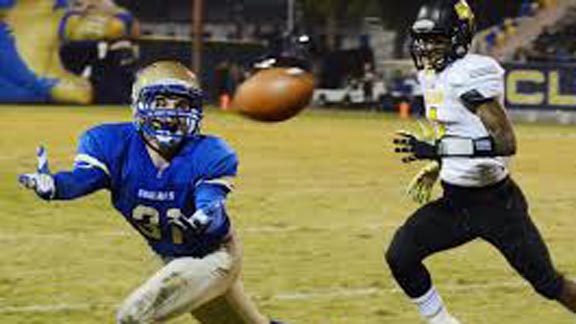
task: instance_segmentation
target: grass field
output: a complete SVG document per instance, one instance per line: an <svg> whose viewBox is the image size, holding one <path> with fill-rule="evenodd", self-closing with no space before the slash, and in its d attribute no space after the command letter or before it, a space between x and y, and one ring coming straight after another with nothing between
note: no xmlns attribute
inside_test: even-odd
<svg viewBox="0 0 576 324"><path fill-rule="evenodd" d="M207 113L204 131L222 135L238 150L241 161L241 176L229 206L244 243L244 279L247 289L266 313L291 323L392 324L419 323L415 309L398 290L383 262L383 251L395 229L416 206L403 196L404 187L418 166L402 166L391 151L390 138L395 129L413 126L390 116L370 113L311 111L291 121L280 124L259 124L225 114ZM40 142L47 146L53 170L70 167L78 135L88 127L104 121L130 120L128 108L6 107L0 108L0 300L0 323L87 323L113 323L116 306L134 288L159 266L140 238L109 205L105 191L79 201L43 203L16 185L17 174L34 170L35 148ZM485 243L478 241L455 250L432 257L428 262L439 288L452 311L468 324L551 324L574 323L574 318L555 304L541 299L506 264L501 256ZM513 164L513 173L529 198L534 218L548 242L558 268L576 276L576 163L575 154L576 130L570 127L518 125L519 153ZM173 323L193 323L190 318L184 317Z"/></svg>

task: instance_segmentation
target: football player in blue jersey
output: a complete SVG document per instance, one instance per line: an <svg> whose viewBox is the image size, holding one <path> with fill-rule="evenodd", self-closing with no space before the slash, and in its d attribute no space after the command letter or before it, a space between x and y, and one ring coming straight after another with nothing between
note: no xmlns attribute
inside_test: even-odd
<svg viewBox="0 0 576 324"><path fill-rule="evenodd" d="M222 139L200 133L203 93L194 74L178 62L162 61L153 64L139 71L133 89L133 123L104 124L88 130L81 138L73 170L53 174L49 171L46 151L41 147L38 151L38 167L35 173L21 175L19 180L27 188L34 190L39 197L46 200L66 200L75 199L102 189L110 190L112 204L147 241L150 246L165 262L165 266L131 294L121 306L117 314L117 323L125 324L161 322L190 311L201 323L234 324L269 324L269 320L259 312L244 292L239 277L241 258L240 244L231 226L224 202L232 189L230 179L236 175L238 162L236 154Z"/></svg>

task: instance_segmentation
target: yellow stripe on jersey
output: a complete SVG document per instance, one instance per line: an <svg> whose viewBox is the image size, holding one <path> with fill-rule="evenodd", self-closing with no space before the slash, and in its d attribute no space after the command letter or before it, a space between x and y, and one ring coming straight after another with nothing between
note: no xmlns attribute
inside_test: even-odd
<svg viewBox="0 0 576 324"><path fill-rule="evenodd" d="M109 170L106 165L97 159L89 155L85 154L79 154L75 157L74 162L83 162L89 164L89 165L100 169L105 172L109 177L111 175L110 174Z"/></svg>
<svg viewBox="0 0 576 324"><path fill-rule="evenodd" d="M437 107L429 107L427 110L427 118L431 121L434 126L435 130L436 139L439 139L443 137L446 133L446 128L438 119L438 111Z"/></svg>
<svg viewBox="0 0 576 324"><path fill-rule="evenodd" d="M434 122L438 120L438 112L437 107L430 107L428 110L428 117L431 121L435 121Z"/></svg>
<svg viewBox="0 0 576 324"><path fill-rule="evenodd" d="M425 98L426 104L431 105L442 105L444 102L444 95L442 91L436 90L427 90L425 96Z"/></svg>

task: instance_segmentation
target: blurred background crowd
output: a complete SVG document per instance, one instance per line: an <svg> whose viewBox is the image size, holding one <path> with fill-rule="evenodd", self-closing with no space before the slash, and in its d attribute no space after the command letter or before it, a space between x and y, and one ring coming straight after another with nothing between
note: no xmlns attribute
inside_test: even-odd
<svg viewBox="0 0 576 324"><path fill-rule="evenodd" d="M198 70L212 102L226 107L229 97L238 85L249 76L256 61L301 47L305 50L316 78L315 104L323 106L352 106L387 111L407 108L417 112L422 109L421 94L416 82L408 48L409 26L420 1L347 0L174 0L169 2L158 0L0 0L0 33L0 47L3 52L0 67L0 102L129 103L132 78L138 67L159 59L176 59ZM530 63L562 62L568 64L576 59L576 46L573 41L576 31L576 0L511 0L507 1L470 1L478 16L478 34L474 43L474 50L498 58L501 62Z"/></svg>

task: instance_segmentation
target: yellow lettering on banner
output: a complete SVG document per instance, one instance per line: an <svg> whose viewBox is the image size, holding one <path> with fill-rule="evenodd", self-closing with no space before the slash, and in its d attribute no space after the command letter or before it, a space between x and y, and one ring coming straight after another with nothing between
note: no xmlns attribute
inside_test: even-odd
<svg viewBox="0 0 576 324"><path fill-rule="evenodd" d="M576 95L564 95L560 93L561 89L560 88L560 75L558 71L551 71L549 75L548 96L549 104L555 106L576 106Z"/></svg>
<svg viewBox="0 0 576 324"><path fill-rule="evenodd" d="M509 104L532 105L543 105L545 100L545 96L543 92L536 92L532 94L520 93L519 90L519 84L522 82L529 82L537 84L544 84L546 80L546 76L542 72L534 70L516 70L509 73L507 79L507 96Z"/></svg>

